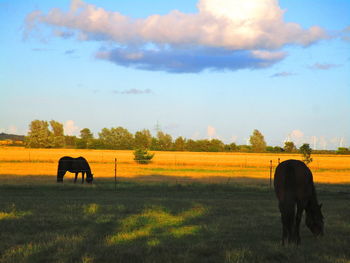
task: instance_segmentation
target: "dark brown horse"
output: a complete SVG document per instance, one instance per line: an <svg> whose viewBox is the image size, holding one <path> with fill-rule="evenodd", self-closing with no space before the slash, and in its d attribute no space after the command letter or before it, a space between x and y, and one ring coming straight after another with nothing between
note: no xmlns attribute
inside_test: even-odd
<svg viewBox="0 0 350 263"><path fill-rule="evenodd" d="M323 235L323 216L321 212L321 207L318 203L311 170L302 162L297 160L288 160L279 164L276 169L274 177L274 187L276 195L279 201L279 209L281 213L281 217L283 228L282 242L283 246L286 240L300 244L300 234L299 229L303 211L306 210L306 216L305 223L312 233L316 236Z"/></svg>
<svg viewBox="0 0 350 263"><path fill-rule="evenodd" d="M74 183L76 183L77 179L79 173L82 173L82 183L84 183L84 176L86 172L86 182L88 183L92 183L93 179L93 175L91 171L90 167L86 159L82 157L74 158L66 156L59 159L58 165L57 178L57 182L63 182L63 178L66 172L68 171L72 173L75 173L75 178Z"/></svg>

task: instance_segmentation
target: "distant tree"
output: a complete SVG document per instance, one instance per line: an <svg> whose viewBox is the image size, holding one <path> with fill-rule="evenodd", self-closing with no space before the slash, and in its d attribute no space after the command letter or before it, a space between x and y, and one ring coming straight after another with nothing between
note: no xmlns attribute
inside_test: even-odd
<svg viewBox="0 0 350 263"><path fill-rule="evenodd" d="M134 147L137 149L150 149L152 144L152 136L149 130L145 129L141 131L137 131L135 134L135 138Z"/></svg>
<svg viewBox="0 0 350 263"><path fill-rule="evenodd" d="M93 138L89 140L87 146L87 148L92 149L103 149L105 148L103 142L98 138Z"/></svg>
<svg viewBox="0 0 350 263"><path fill-rule="evenodd" d="M76 144L78 139L76 136L72 136L66 135L64 136L65 140L65 147L68 148L76 148Z"/></svg>
<svg viewBox="0 0 350 263"><path fill-rule="evenodd" d="M50 123L51 129L52 127L52 131L50 134L51 147L56 148L61 148L65 146L65 140L64 133L63 124L53 120L51 120Z"/></svg>
<svg viewBox="0 0 350 263"><path fill-rule="evenodd" d="M284 149L282 147L276 146L267 146L266 149L267 152L272 152L277 153L284 152Z"/></svg>
<svg viewBox="0 0 350 263"><path fill-rule="evenodd" d="M80 130L80 139L77 140L76 144L77 148L82 149L93 148L92 145L94 140L92 132L87 128L83 128L85 129Z"/></svg>
<svg viewBox="0 0 350 263"><path fill-rule="evenodd" d="M239 152L251 152L252 150L252 146L248 145L238 145L237 148Z"/></svg>
<svg viewBox="0 0 350 263"><path fill-rule="evenodd" d="M218 139L213 139L209 141L209 146L208 151L211 152L223 152L225 148L225 144L220 140Z"/></svg>
<svg viewBox="0 0 350 263"><path fill-rule="evenodd" d="M93 133L91 132L89 128L85 128L81 130L80 131L80 138L83 139L87 140L89 139L93 139Z"/></svg>
<svg viewBox="0 0 350 263"><path fill-rule="evenodd" d="M196 151L196 141L192 139L188 139L186 142L186 146L185 146L187 151L191 151L192 152Z"/></svg>
<svg viewBox="0 0 350 263"><path fill-rule="evenodd" d="M350 147L349 149L345 147L339 147L336 152L338 154L350 154Z"/></svg>
<svg viewBox="0 0 350 263"><path fill-rule="evenodd" d="M174 143L173 147L175 151L185 151L186 147L186 140L181 136L177 138Z"/></svg>
<svg viewBox="0 0 350 263"><path fill-rule="evenodd" d="M143 164L147 164L151 162L151 160L154 156L154 154L150 154L146 149L136 149L134 152L134 160L138 163Z"/></svg>
<svg viewBox="0 0 350 263"><path fill-rule="evenodd" d="M295 146L294 142L288 141L286 141L283 148L285 152L292 153L292 152L296 152L297 150L296 146Z"/></svg>
<svg viewBox="0 0 350 263"><path fill-rule="evenodd" d="M285 151L284 148L278 146L274 146L276 147L273 147L273 152L277 152L276 153L280 152L284 152Z"/></svg>
<svg viewBox="0 0 350 263"><path fill-rule="evenodd" d="M168 151L172 149L172 139L171 135L164 133L161 131L160 130L157 134L157 138L158 150L164 151Z"/></svg>
<svg viewBox="0 0 350 263"><path fill-rule="evenodd" d="M112 129L103 128L99 134L99 137L104 147L104 148L111 149L119 149L121 150L132 149L134 144L134 138L132 134L126 129L122 127L118 127L116 128L110 128Z"/></svg>
<svg viewBox="0 0 350 263"><path fill-rule="evenodd" d="M209 140L205 139L201 140L196 140L195 143L195 151L200 152L209 152L210 144Z"/></svg>
<svg viewBox="0 0 350 263"><path fill-rule="evenodd" d="M47 121L39 120L35 120L30 123L29 128L28 136L26 138L26 146L30 148L50 148L52 144L51 143L50 138L51 140L51 133L49 129L49 125Z"/></svg>
<svg viewBox="0 0 350 263"><path fill-rule="evenodd" d="M225 151L230 152L234 152L238 150L237 145L234 143L229 144L225 145Z"/></svg>
<svg viewBox="0 0 350 263"><path fill-rule="evenodd" d="M309 144L304 144L299 148L299 152L302 154L303 158L303 163L304 161L307 165L308 164L314 160L311 157L312 149L311 149Z"/></svg>
<svg viewBox="0 0 350 263"><path fill-rule="evenodd" d="M261 132L256 129L252 132L254 133L251 135L249 140L252 147L252 150L255 152L264 152L266 149L266 143L264 137L261 133Z"/></svg>
<svg viewBox="0 0 350 263"><path fill-rule="evenodd" d="M159 147L159 143L157 138L156 137L152 137L151 148L149 149L153 150L157 150L161 149Z"/></svg>
<svg viewBox="0 0 350 263"><path fill-rule="evenodd" d="M266 151L269 152L274 152L274 147L272 146L266 146Z"/></svg>

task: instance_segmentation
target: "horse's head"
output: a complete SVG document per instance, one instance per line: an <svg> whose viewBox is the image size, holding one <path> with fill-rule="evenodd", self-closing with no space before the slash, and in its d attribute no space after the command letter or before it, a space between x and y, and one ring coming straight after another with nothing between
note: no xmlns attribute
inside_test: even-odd
<svg viewBox="0 0 350 263"><path fill-rule="evenodd" d="M324 231L324 225L323 218L324 218L321 211L322 204L319 205L317 204L310 210L306 212L306 218L305 222L307 226L314 235L315 236L322 236Z"/></svg>
<svg viewBox="0 0 350 263"><path fill-rule="evenodd" d="M93 174L91 173L92 174L87 174L86 181L88 183L92 183L93 179Z"/></svg>

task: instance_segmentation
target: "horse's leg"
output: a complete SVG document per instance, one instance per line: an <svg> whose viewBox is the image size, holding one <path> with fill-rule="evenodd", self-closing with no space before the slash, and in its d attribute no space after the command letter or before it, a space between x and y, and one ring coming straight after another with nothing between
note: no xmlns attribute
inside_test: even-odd
<svg viewBox="0 0 350 263"><path fill-rule="evenodd" d="M74 183L76 183L78 175L78 172L76 172L75 175Z"/></svg>
<svg viewBox="0 0 350 263"><path fill-rule="evenodd" d="M287 215L286 213L282 203L279 204L279 208L281 215L282 231L282 244L284 247L285 243L286 238L287 240L288 232L288 227L287 229L288 221Z"/></svg>
<svg viewBox="0 0 350 263"><path fill-rule="evenodd" d="M287 240L288 233L287 224L286 224L284 219L282 214L282 243L283 247L285 244L285 240Z"/></svg>
<svg viewBox="0 0 350 263"><path fill-rule="evenodd" d="M296 221L295 224L295 237L297 245L299 245L301 240L300 237L300 224L302 217L303 209L302 204L298 202L297 205Z"/></svg>
<svg viewBox="0 0 350 263"><path fill-rule="evenodd" d="M293 240L294 230L295 210L294 205L282 203L278 206L280 207L282 224L283 226L282 245L284 245L287 239L290 244Z"/></svg>
<svg viewBox="0 0 350 263"><path fill-rule="evenodd" d="M295 236L294 238L295 224L295 206L293 203L293 206L288 207L288 233L289 231L288 242L290 243L294 242Z"/></svg>
<svg viewBox="0 0 350 263"><path fill-rule="evenodd" d="M82 172L82 185L84 182L84 178L85 172Z"/></svg>

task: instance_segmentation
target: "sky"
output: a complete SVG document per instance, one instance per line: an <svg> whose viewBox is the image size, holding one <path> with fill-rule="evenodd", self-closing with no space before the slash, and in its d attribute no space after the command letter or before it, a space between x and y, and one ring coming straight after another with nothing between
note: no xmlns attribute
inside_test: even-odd
<svg viewBox="0 0 350 263"><path fill-rule="evenodd" d="M148 129L155 135L157 127L175 137L182 136L193 139L220 139L226 143L249 144L249 137L256 128L263 134L268 145L283 146L286 140L294 142L298 146L308 142L313 149L333 149L350 146L350 0L297 1L279 0L173 0L56 1L22 0L14 1L0 1L0 44L0 133L27 134L31 120L55 120L64 124L65 134L77 136L82 128L90 128L96 137L101 129L121 126L133 133L139 130Z"/></svg>

